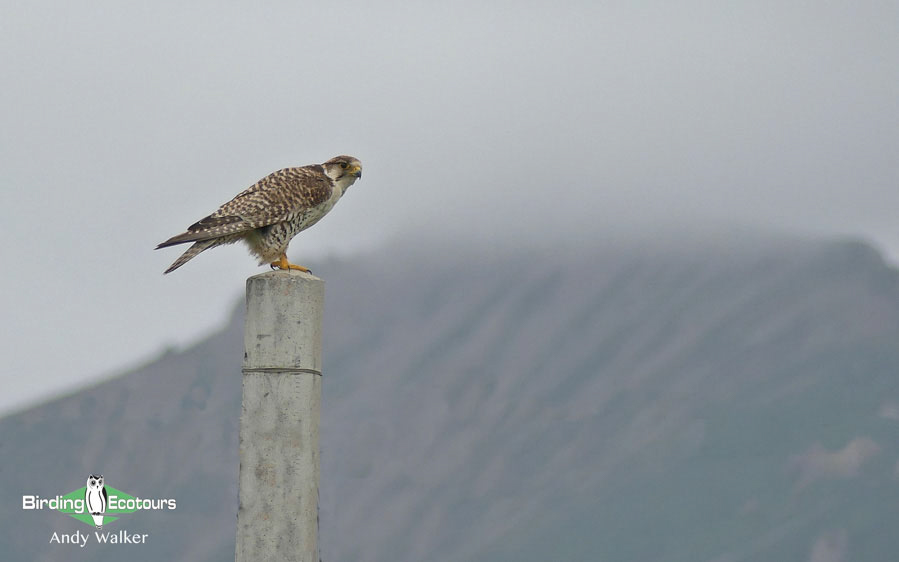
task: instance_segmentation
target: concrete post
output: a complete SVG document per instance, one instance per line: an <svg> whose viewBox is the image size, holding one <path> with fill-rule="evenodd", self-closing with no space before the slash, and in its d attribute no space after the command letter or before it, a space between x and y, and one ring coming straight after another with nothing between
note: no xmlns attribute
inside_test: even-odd
<svg viewBox="0 0 899 562"><path fill-rule="evenodd" d="M294 561L318 562L319 425L321 394L321 330L323 310L324 281L305 273L275 271L254 276L247 280L247 305L239 445L240 469L236 553L236 562Z"/></svg>

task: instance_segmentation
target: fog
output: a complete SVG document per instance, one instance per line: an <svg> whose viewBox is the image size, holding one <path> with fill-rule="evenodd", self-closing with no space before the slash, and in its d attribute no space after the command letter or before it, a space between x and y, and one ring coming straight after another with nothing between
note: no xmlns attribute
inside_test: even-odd
<svg viewBox="0 0 899 562"><path fill-rule="evenodd" d="M186 345L223 323L243 289L244 278L263 270L238 246L206 252L170 276L160 275L179 252L151 249L271 171L350 153L364 162L365 175L322 223L294 239L289 257L299 263L324 256L357 254L399 237L464 238L486 244L585 243L622 236L646 239L681 228L711 232L751 228L819 236L852 235L871 239L891 257L899 256L899 165L899 73L898 6L895 2L855 4L665 2L647 3L548 2L426 5L348 2L269 5L162 2L141 6L111 2L5 4L0 12L2 147L3 313L7 323L0 411L8 411L134 365L168 346Z"/></svg>

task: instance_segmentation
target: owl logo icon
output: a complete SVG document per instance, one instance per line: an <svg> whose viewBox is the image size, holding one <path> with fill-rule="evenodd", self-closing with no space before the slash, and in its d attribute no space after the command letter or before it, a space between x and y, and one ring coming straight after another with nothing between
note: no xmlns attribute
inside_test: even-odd
<svg viewBox="0 0 899 562"><path fill-rule="evenodd" d="M97 528L102 529L104 514L106 510L108 501L108 495L104 483L104 476L91 474L88 478L85 490L85 508L92 518Z"/></svg>

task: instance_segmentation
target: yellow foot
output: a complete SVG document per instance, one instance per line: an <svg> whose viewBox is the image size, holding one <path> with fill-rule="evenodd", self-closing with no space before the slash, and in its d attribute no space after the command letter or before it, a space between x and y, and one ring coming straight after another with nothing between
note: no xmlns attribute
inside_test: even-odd
<svg viewBox="0 0 899 562"><path fill-rule="evenodd" d="M289 263L287 259L286 254L281 254L279 261L273 262L269 265L273 268L271 269L277 268L283 270L297 270L308 273L312 271L311 270L303 266L298 265Z"/></svg>

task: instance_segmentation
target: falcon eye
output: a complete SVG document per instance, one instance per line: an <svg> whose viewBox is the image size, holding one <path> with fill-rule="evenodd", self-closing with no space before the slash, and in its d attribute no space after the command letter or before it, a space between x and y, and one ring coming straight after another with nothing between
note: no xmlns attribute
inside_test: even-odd
<svg viewBox="0 0 899 562"><path fill-rule="evenodd" d="M346 169L348 166L349 165L345 162L341 162L340 165L340 166L342 169Z"/></svg>

